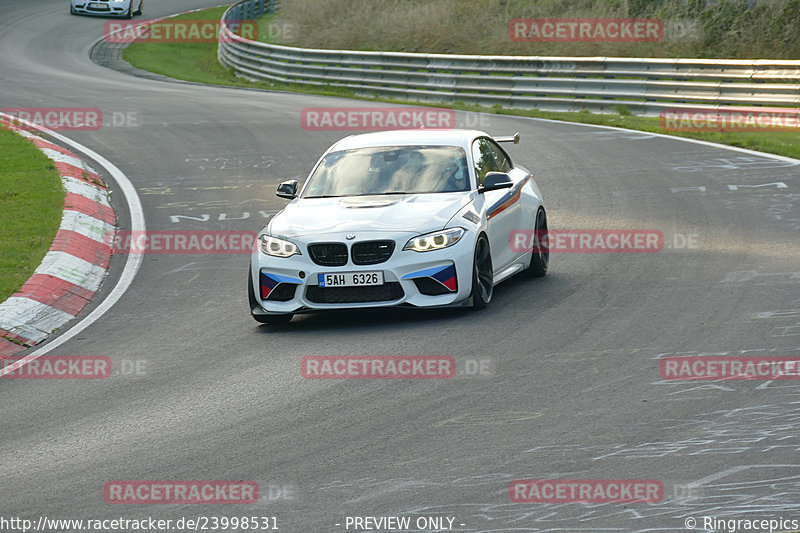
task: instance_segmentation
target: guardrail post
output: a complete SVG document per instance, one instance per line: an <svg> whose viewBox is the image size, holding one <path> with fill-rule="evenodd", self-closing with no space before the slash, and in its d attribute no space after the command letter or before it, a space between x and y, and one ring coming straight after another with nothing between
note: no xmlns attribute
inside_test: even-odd
<svg viewBox="0 0 800 533"><path fill-rule="evenodd" d="M269 13L274 14L275 12L275 0L269 0Z"/></svg>
<svg viewBox="0 0 800 533"><path fill-rule="evenodd" d="M258 7L258 11L257 13L260 18L264 13L264 0L258 0L258 4L257 2Z"/></svg>

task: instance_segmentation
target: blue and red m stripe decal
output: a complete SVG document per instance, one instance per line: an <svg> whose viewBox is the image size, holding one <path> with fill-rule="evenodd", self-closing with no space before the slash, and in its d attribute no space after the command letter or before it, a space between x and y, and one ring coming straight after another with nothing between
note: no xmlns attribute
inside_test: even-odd
<svg viewBox="0 0 800 533"><path fill-rule="evenodd" d="M507 194L503 196L500 200L487 209L487 219L490 219L507 209L517 202L521 196L521 192L522 188L530 178L530 176L528 176L510 189Z"/></svg>
<svg viewBox="0 0 800 533"><path fill-rule="evenodd" d="M447 266L435 267L407 274L402 277L402 279L411 279L427 277L434 279L443 285L451 291L455 292L457 288L456 270L454 265L452 264Z"/></svg>
<svg viewBox="0 0 800 533"><path fill-rule="evenodd" d="M265 301L274 288L281 283L302 284L302 280L299 279L272 273L269 274L262 271L260 274L260 280L261 296Z"/></svg>

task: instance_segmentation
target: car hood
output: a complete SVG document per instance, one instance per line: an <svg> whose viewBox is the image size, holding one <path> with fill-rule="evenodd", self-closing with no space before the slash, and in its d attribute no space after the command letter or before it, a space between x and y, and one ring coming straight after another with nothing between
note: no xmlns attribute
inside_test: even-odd
<svg viewBox="0 0 800 533"><path fill-rule="evenodd" d="M471 192L450 193L415 194L391 196L355 196L349 197L296 199L270 221L269 230L272 235L294 236L336 232L375 231L395 231L426 232L444 228L448 221L464 206L472 200Z"/></svg>

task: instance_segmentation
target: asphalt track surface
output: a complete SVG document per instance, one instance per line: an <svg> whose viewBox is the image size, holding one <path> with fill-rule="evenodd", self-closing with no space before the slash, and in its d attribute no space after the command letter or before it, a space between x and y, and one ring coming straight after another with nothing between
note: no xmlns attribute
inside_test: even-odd
<svg viewBox="0 0 800 533"><path fill-rule="evenodd" d="M281 532L343 532L346 516L448 516L458 531L685 531L684 519L703 516L800 519L800 390L795 381L667 382L659 376L659 357L682 354L797 356L800 352L800 167L790 161L641 133L519 118L459 115L459 122L498 134L522 133L522 143L509 149L514 159L532 169L548 203L550 228L648 228L664 232L665 250L651 254L554 254L546 279L512 279L497 287L492 304L482 312L389 310L297 316L287 327L258 326L249 316L245 289L248 255L147 255L125 296L92 325L50 354L108 355L119 370L140 362L139 373L119 373L106 380L3 380L0 384L0 516L30 518L162 518L259 515L276 516ZM303 177L323 150L344 133L304 131L299 116L304 107L371 105L342 99L202 86L135 78L90 62L89 47L102 33L103 19L68 16L66 0L2 1L0 5L0 107L89 107L133 113L138 124L65 134L111 160L136 186L149 230L258 230L285 202L273 194L280 180ZM490 374L441 380L303 380L299 360L308 355L451 355L463 370L468 360L490 359ZM253 505L110 505L103 498L104 483L114 480L256 480L262 497ZM528 478L597 479L659 479L665 487L660 503L512 503L508 495L509 481ZM146 16L154 17L217 3L191 0L146 4ZM125 201L107 172L98 168L111 183L122 229L131 222ZM125 256L116 256L101 295L109 293L124 266ZM687 235L695 235L695 248L676 248Z"/></svg>

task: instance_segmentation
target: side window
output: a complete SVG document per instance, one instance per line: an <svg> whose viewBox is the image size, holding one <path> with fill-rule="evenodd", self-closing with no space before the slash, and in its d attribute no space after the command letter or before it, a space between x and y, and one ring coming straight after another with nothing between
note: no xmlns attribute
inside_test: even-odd
<svg viewBox="0 0 800 533"><path fill-rule="evenodd" d="M496 163L498 170L502 172L507 172L511 170L512 166L511 161L502 149L493 141L487 139L486 143L487 142L493 153Z"/></svg>
<svg viewBox="0 0 800 533"><path fill-rule="evenodd" d="M487 172L498 170L496 158L492 149L486 139L481 138L474 141L472 147L472 154L478 185L483 185L484 179Z"/></svg>

